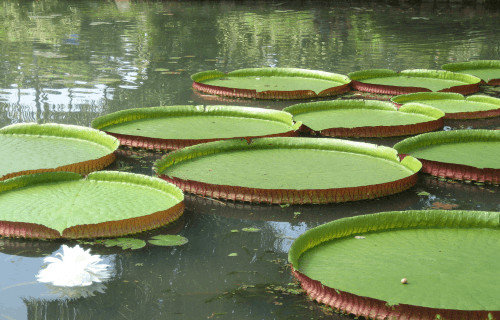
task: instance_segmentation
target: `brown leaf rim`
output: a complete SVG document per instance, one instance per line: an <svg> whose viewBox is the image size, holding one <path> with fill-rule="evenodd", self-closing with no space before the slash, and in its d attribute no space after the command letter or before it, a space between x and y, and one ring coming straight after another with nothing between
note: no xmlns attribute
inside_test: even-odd
<svg viewBox="0 0 500 320"><path fill-rule="evenodd" d="M417 180L417 172L405 178L385 183L366 186L341 188L296 190L292 189L269 189L253 188L225 185L219 185L161 175L159 177L177 186L185 192L191 193L207 197L227 200L257 203L280 204L318 204L333 203L371 199L401 192L410 188L416 184Z"/></svg>
<svg viewBox="0 0 500 320"><path fill-rule="evenodd" d="M440 319L457 320L479 320L496 319L500 318L500 311L492 311L476 310L468 311L464 310L438 309L412 305L402 304L392 306L388 306L385 301L356 295L325 286L318 281L310 278L295 269L291 266L293 276L300 282L301 286L311 298L319 302L330 306L336 310L370 319L385 320L391 319L420 320L436 320L439 314Z"/></svg>
<svg viewBox="0 0 500 320"><path fill-rule="evenodd" d="M301 90L285 91L273 90L258 92L253 89L243 89L224 87L205 84L195 81L192 85L193 89L214 95L231 97L253 99L272 99L285 100L304 99L330 96L345 93L351 90L350 83L325 89L317 94L311 90Z"/></svg>
<svg viewBox="0 0 500 320"><path fill-rule="evenodd" d="M113 153L108 154L108 155L95 159L74 163L67 165L61 166L54 168L47 168L21 171L10 173L6 175L0 177L0 181L4 180L18 176L38 173L62 171L73 172L85 175L91 172L98 171L108 166L115 161L116 157L117 156Z"/></svg>

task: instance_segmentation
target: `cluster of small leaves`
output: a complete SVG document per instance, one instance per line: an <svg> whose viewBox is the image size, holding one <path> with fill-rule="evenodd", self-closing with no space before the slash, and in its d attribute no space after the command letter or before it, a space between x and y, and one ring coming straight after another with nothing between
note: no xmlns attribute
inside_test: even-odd
<svg viewBox="0 0 500 320"><path fill-rule="evenodd" d="M129 249L136 250L145 247L147 243L158 246L178 246L186 244L189 240L187 238L177 235L157 235L148 240L147 242L144 240L133 238L117 238L109 239L97 240L93 243L102 244L108 247L113 247L115 246L120 247L124 250Z"/></svg>

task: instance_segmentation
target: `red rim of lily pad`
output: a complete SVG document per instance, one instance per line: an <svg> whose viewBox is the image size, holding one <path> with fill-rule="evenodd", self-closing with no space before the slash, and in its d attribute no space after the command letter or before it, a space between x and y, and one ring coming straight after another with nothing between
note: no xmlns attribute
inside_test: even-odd
<svg viewBox="0 0 500 320"><path fill-rule="evenodd" d="M399 153L402 159L407 155L411 155L419 159L422 163L422 172L439 177L465 181L474 181L495 184L500 184L500 168L482 168L464 164L423 159L417 155L415 156L412 153L419 149L434 145L465 142L500 142L500 131L496 130L485 130L477 129L475 130L456 130L426 133L413 137L408 138L394 145L394 147ZM478 155L469 155L473 158Z"/></svg>
<svg viewBox="0 0 500 320"><path fill-rule="evenodd" d="M92 127L100 130L119 139L121 145L125 146L141 148L153 150L176 150L189 146L214 141L232 139L249 139L264 137L291 137L298 136L298 130L300 127L300 123L294 123L290 114L282 111L268 109L234 106L216 106L218 105L204 106L181 105L177 106L170 106L146 108L137 108L124 110L102 116L97 118L92 121ZM123 124L133 124L134 121L144 121L150 119L157 120L163 118L168 126L168 118L191 117L201 116L212 116L216 119L222 117L229 119L245 119L262 120L268 123L274 123L287 126L287 130L279 133L258 135L254 136L240 136L238 135L231 137L191 139L164 138L150 137L143 135L135 135L113 132L114 128L112 126ZM178 131L189 130L189 128L182 128Z"/></svg>
<svg viewBox="0 0 500 320"><path fill-rule="evenodd" d="M465 120L472 119L479 119L490 118L500 116L500 99L484 95L474 95L466 97L460 94L456 93L432 92L424 92L420 93L415 93L395 96L391 100L396 106L400 107L407 103L420 103L427 104L432 106L432 102L438 100L454 100L471 103L480 103L482 104L487 103L498 107L495 109L476 111L467 111L461 112L445 113L445 119Z"/></svg>
<svg viewBox="0 0 500 320"><path fill-rule="evenodd" d="M412 157L407 157L400 161L395 150L391 148L364 143L335 139L307 138L288 138L268 138L254 139L249 143L244 140L231 140L219 141L192 146L172 152L154 164L154 169L159 177L177 186L186 192L208 197L236 201L276 204L304 204L311 203L315 204L354 201L377 198L401 192L410 188L417 183L417 174L421 167L420 163ZM298 152L302 149L308 150L329 151L348 153L356 155L366 155L370 157L388 160L410 172L405 177L382 183L351 187L307 189L278 188L275 189L211 183L176 177L163 173L171 167L197 158L208 157L219 154L230 154L234 152L239 152L267 150L281 150L281 148ZM309 159L312 164L314 159Z"/></svg>
<svg viewBox="0 0 500 320"><path fill-rule="evenodd" d="M487 84L493 86L500 86L500 60L477 60L473 61L463 62L450 63L442 65L442 69L444 70L461 73L468 74L481 78L481 84ZM479 73L481 70L492 69L492 68L496 70L496 75L491 78L484 79Z"/></svg>
<svg viewBox="0 0 500 320"><path fill-rule="evenodd" d="M85 174L102 169L113 163L116 157L114 153L119 148L119 142L116 138L94 129L79 126L48 123L49 124L23 123L6 126L0 129L0 136L9 137L7 136L20 137L24 136L41 137L54 137L70 141L71 139L75 139L97 144L104 148L109 150L109 153L101 157L63 165L51 168L41 168L24 170L13 172L0 176L0 181L14 177L24 175L44 172L67 171L81 174ZM29 150L26 150L26 157L31 157Z"/></svg>
<svg viewBox="0 0 500 320"><path fill-rule="evenodd" d="M340 239L349 239L346 241L369 241L370 232L381 233L386 231L412 229L461 228L489 228L498 229L499 212L494 212L431 210L416 210L412 211L404 211L386 212L341 219L330 222L309 230L297 238L291 246L288 257L291 264L291 274L297 278L302 287L313 300L328 305L338 311L369 319L417 319L424 320L447 319L479 319L483 320L500 318L500 310L472 310L454 309L451 305L444 308L429 307L411 304L397 303L397 300L390 304L384 300L352 293L328 286L321 282L308 276L301 271L300 259L305 252L329 241ZM406 285L402 280L400 286L407 286L410 291L411 285L411 278ZM469 292L456 292L458 297ZM361 240L349 240L354 237ZM447 286L446 282L442 286ZM372 276L376 278L377 274Z"/></svg>
<svg viewBox="0 0 500 320"><path fill-rule="evenodd" d="M196 90L214 95L240 98L255 99L274 99L283 100L304 99L331 96L341 94L350 91L350 80L347 76L339 74L321 71L293 68L247 68L225 73L217 70L213 70L197 73L191 76L193 82L192 87ZM277 77L304 78L304 89L296 90L270 90L260 91L250 88L234 88L203 83L204 81L230 77ZM324 80L336 82L332 86L318 92L307 88L307 79L314 80Z"/></svg>
<svg viewBox="0 0 500 320"><path fill-rule="evenodd" d="M457 73L439 70L411 69L405 70L398 72L387 69L372 69L353 72L348 74L352 81L352 88L355 90L380 94L389 95L397 95L421 92L432 92L431 89L424 87L388 85L367 83L365 80L374 78L393 77L404 77L421 78L436 79L455 80L463 82L463 85L457 85L439 90L439 92L451 92L460 93L465 95L474 93L479 91L479 86L481 79L471 75Z"/></svg>
<svg viewBox="0 0 500 320"><path fill-rule="evenodd" d="M311 128L304 122L300 131L315 135L334 137L387 137L411 135L438 130L444 127L444 113L437 109L420 104L409 104L403 108L397 109L392 103L373 100L334 100L332 101L325 101L308 103L293 105L284 109L298 119L299 114L329 111L340 111L347 110L360 111L364 110L372 112L378 110L382 113L386 114L390 112L405 114L409 116L413 115L422 117L426 117L425 121L420 121L412 124L386 125L382 122L375 126L356 126L348 127L348 123L341 127L335 127L316 130ZM332 113L331 117L335 117Z"/></svg>
<svg viewBox="0 0 500 320"><path fill-rule="evenodd" d="M84 224L75 224L57 231L54 226L41 223L32 223L26 221L34 221L22 216L33 212L22 212L16 213L16 221L0 219L0 235L6 237L38 238L47 239L72 239L113 237L136 233L157 228L175 221L184 213L184 198L181 190L174 186L156 178L137 174L109 171L91 172L86 178L79 174L70 172L49 172L20 176L5 180L0 182L0 206L3 195L5 198L16 191L25 192L31 188L39 188L45 185L52 187L59 184L71 184L72 182L99 185L102 191L102 186L106 184L109 188L126 186L142 192L153 191L175 199L175 204L163 210L141 213L129 218L118 219L113 215L113 220ZM89 204L102 216L108 213L105 209L113 207L112 202L104 209L95 204ZM131 198L123 199L119 201L135 201ZM60 204L64 206L65 199L59 199ZM65 187L68 194L70 194L68 187ZM81 195L73 194L74 198ZM115 197L120 199L120 194ZM36 210L36 204L32 209Z"/></svg>

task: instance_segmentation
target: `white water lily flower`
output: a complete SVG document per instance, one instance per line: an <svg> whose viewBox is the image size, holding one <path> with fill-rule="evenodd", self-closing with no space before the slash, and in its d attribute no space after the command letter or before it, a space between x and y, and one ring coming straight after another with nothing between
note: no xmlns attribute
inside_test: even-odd
<svg viewBox="0 0 500 320"><path fill-rule="evenodd" d="M56 253L56 257L48 257L43 260L48 264L45 268L41 270L36 276L39 282L50 283L55 286L69 287L80 286L88 286L95 282L101 282L104 280L109 279L111 275L108 269L109 265L100 263L102 260L99 255L94 255L90 254L90 249L85 250L78 245L72 248L62 244L63 253Z"/></svg>

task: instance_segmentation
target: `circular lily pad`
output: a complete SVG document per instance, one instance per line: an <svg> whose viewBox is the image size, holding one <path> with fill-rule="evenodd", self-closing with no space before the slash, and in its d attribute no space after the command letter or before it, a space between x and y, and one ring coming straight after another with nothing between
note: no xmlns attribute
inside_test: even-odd
<svg viewBox="0 0 500 320"><path fill-rule="evenodd" d="M500 249L499 212L486 212L432 210L418 211L386 212L341 219L325 224L307 231L294 241L289 252L293 275L298 278L305 291L314 299L344 312L372 319L495 319L500 317L500 288L497 284L500 280L500 261L492 258L497 256Z"/></svg>
<svg viewBox="0 0 500 320"><path fill-rule="evenodd" d="M174 221L182 215L184 206L183 194L178 188L159 179L136 174L105 171L91 173L85 178L74 172L51 172L15 177L0 182L0 236L49 239L60 238L81 238L114 237L156 228Z"/></svg>
<svg viewBox="0 0 500 320"><path fill-rule="evenodd" d="M485 182L496 184L500 184L500 131L496 130L455 130L451 131L447 131L427 133L408 138L394 145L394 147L401 155L411 155L422 162L422 172L428 173L435 176L463 180Z"/></svg>
<svg viewBox="0 0 500 320"><path fill-rule="evenodd" d="M422 92L424 93L417 93L395 96L391 100L398 105L402 105L408 103L420 103L428 105L443 111L446 119L470 119L487 118L500 116L500 99L491 97L484 95L476 95L465 97L462 94L454 93Z"/></svg>
<svg viewBox="0 0 500 320"><path fill-rule="evenodd" d="M72 125L23 123L11 125L0 129L0 145L2 145L2 152L0 152L0 180L20 175L52 171L70 171L83 174L102 169L112 163L115 159L114 151L119 147L119 142L116 138L94 129Z"/></svg>
<svg viewBox="0 0 500 320"><path fill-rule="evenodd" d="M266 136L296 136L300 125L293 122L291 115L283 111L269 110L258 108L231 106L173 106L131 109L124 110L99 117L92 122L92 127L102 130L118 138L122 145L152 149L173 150L200 143L236 138L243 138L247 139Z"/></svg>
<svg viewBox="0 0 500 320"><path fill-rule="evenodd" d="M485 84L497 86L500 85L500 60L478 60L474 61L453 63L446 64L442 66L442 69L449 71L460 73L473 75L481 79Z"/></svg>
<svg viewBox="0 0 500 320"><path fill-rule="evenodd" d="M177 185L184 191L213 198L218 198L252 202L277 203L327 203L369 199L396 193L408 189L416 183L416 174L422 165L413 158L406 158L400 162L395 149L371 144L334 139L308 138L284 138L266 138L256 139L249 143L244 140L226 140L197 145L178 150L155 162L155 171L162 178Z"/></svg>
<svg viewBox="0 0 500 320"><path fill-rule="evenodd" d="M398 110L391 102L355 100L335 100L333 101L326 101L298 104L286 108L283 110L291 113L296 121L300 121L303 125L302 130L314 134L337 137L384 137L410 135L442 129L444 113L437 109L417 104L409 104Z"/></svg>
<svg viewBox="0 0 500 320"><path fill-rule="evenodd" d="M350 90L350 80L347 76L338 74L320 71L291 68L247 68L225 73L215 70L201 72L191 76L193 83L193 89L215 95L244 98L261 99L303 99L328 96L344 93Z"/></svg>
<svg viewBox="0 0 500 320"><path fill-rule="evenodd" d="M381 94L395 95L419 92L430 92L434 91L449 92L453 92L465 94L469 94L477 92L479 88L480 79L471 75L462 74L439 70L412 69L397 72L387 69L373 69L371 70L365 70L349 73L348 75L352 80L352 87L356 90Z"/></svg>

